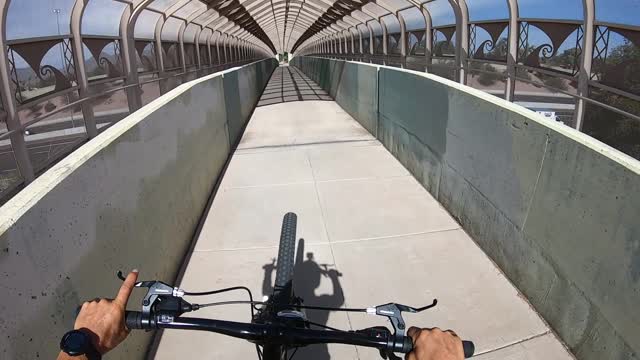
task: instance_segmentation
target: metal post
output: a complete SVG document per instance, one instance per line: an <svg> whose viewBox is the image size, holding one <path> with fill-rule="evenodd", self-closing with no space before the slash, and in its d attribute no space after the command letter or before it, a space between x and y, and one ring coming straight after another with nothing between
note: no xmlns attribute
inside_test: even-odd
<svg viewBox="0 0 640 360"><path fill-rule="evenodd" d="M218 37L216 39L216 45L217 61L217 65L221 65L222 63L222 61L220 49L219 45L222 35L219 31L218 33L219 34Z"/></svg>
<svg viewBox="0 0 640 360"><path fill-rule="evenodd" d="M350 31L347 29L345 30L343 30L344 36L344 51L346 55L350 54L349 49L349 42L350 38L349 38L347 33Z"/></svg>
<svg viewBox="0 0 640 360"><path fill-rule="evenodd" d="M159 20L157 21L154 33L154 37L156 50L157 65L159 74L159 77L163 77L165 69L163 52L162 41L161 35L165 20L164 16L160 16Z"/></svg>
<svg viewBox="0 0 640 360"><path fill-rule="evenodd" d="M8 130L11 131L10 139L18 169L26 184L32 182L35 178L33 167L29 157L24 137L24 133L17 112L17 104L11 84L11 80L7 50L6 37L6 19L10 0L0 0L0 4L2 13L0 17L0 49L2 49L2 54L0 54L0 81L1 89L0 93L2 97L3 107L6 113L7 119L6 119Z"/></svg>
<svg viewBox="0 0 640 360"><path fill-rule="evenodd" d="M518 50L519 24L519 12L517 0L507 0L509 11L509 23L507 69L507 78L505 92L505 99L508 101L513 101L514 97L516 80L517 78L516 66Z"/></svg>
<svg viewBox="0 0 640 360"><path fill-rule="evenodd" d="M466 0L448 0L454 11L456 18L456 79L462 84L466 84L466 78L468 62L467 60L469 41L469 18L468 9L466 4Z"/></svg>
<svg viewBox="0 0 640 360"><path fill-rule="evenodd" d="M235 45L237 56L236 62L241 60L241 55L240 40L236 37L235 36L235 41L236 45Z"/></svg>
<svg viewBox="0 0 640 360"><path fill-rule="evenodd" d="M369 46L369 51L370 55L373 55L374 53L374 41L373 30L370 24L369 25L369 21L367 21L366 24L369 30L369 35L370 39Z"/></svg>
<svg viewBox="0 0 640 360"><path fill-rule="evenodd" d="M201 63L200 48L200 35L202 31L202 27L198 25L197 24L198 27L195 34L194 39L195 46L196 62L197 68L200 69L202 65Z"/></svg>
<svg viewBox="0 0 640 360"><path fill-rule="evenodd" d="M386 56L388 55L388 32L387 28L386 23L382 18L379 18L379 22L381 26L382 30L383 42L383 55Z"/></svg>
<svg viewBox="0 0 640 360"><path fill-rule="evenodd" d="M135 55L134 33L130 21L133 14L133 4L128 4L125 8L121 17L120 24L121 53L123 62L123 66L126 77L126 85L134 85L139 84L139 80L137 72L137 65ZM129 87L125 90L130 113L137 111L142 105L141 92L139 86L135 86Z"/></svg>
<svg viewBox="0 0 640 360"><path fill-rule="evenodd" d="M224 37L222 43L224 54L224 64L226 64L230 62L228 51L228 41L229 39L227 34L225 32Z"/></svg>
<svg viewBox="0 0 640 360"><path fill-rule="evenodd" d="M351 46L352 54L356 54L355 39L352 31L350 29L349 31L351 42ZM356 30L357 32L357 29Z"/></svg>
<svg viewBox="0 0 640 360"><path fill-rule="evenodd" d="M235 40L233 36L232 35L228 35L229 52L231 61L233 63L237 62L236 55Z"/></svg>
<svg viewBox="0 0 640 360"><path fill-rule="evenodd" d="M85 65L85 60L81 30L81 24L86 2L88 0L76 0L72 10L70 27L71 27L73 50L74 65L80 98L86 98L89 94L89 88ZM88 137L93 138L98 135L93 108L91 101L85 101L81 104L81 108Z"/></svg>
<svg viewBox="0 0 640 360"><path fill-rule="evenodd" d="M230 61L231 63L235 63L237 61L235 51L235 40L232 36L228 34L228 39L229 55Z"/></svg>
<svg viewBox="0 0 640 360"><path fill-rule="evenodd" d="M594 41L595 35L595 9L594 0L583 0L584 26L584 31L582 49L582 61L580 67L580 71L578 75L578 87L577 96L588 97L589 93L589 81L592 69ZM574 114L575 129L581 130L583 125L586 104L583 98L578 98Z"/></svg>
<svg viewBox="0 0 640 360"><path fill-rule="evenodd" d="M184 34L186 27L186 22L183 22L180 27L178 32L179 52L182 70L183 73L186 73L186 57L184 43Z"/></svg>
<svg viewBox="0 0 640 360"><path fill-rule="evenodd" d="M400 12L396 12L396 16L398 20L400 25L400 29L401 37L400 36L401 45L400 49L401 53L401 64L402 68L406 68L407 47L407 43L406 24L404 19Z"/></svg>
<svg viewBox="0 0 640 360"><path fill-rule="evenodd" d="M209 67L213 65L212 53L211 48L211 36L207 36L206 40L207 44L208 63ZM212 33L213 35L213 32Z"/></svg>
<svg viewBox="0 0 640 360"><path fill-rule="evenodd" d="M425 71L428 72L430 71L432 63L432 51L433 41L432 20L431 16L428 10L424 4L421 4L421 12L424 18L425 22Z"/></svg>
<svg viewBox="0 0 640 360"><path fill-rule="evenodd" d="M333 51L332 52L333 54L337 54L338 52L338 41L336 39L336 35L334 34L330 34L331 38L333 47Z"/></svg>

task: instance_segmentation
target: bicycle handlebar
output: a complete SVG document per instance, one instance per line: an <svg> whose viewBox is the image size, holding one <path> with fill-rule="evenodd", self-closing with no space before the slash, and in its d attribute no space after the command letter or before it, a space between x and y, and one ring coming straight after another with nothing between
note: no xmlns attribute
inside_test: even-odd
<svg viewBox="0 0 640 360"><path fill-rule="evenodd" d="M337 343L376 348L383 350L388 349L394 339L390 336L370 335L362 332L350 331L330 331L288 327L283 325L244 323L228 321L187 317L167 318L163 319L161 314L149 322L143 321L142 313L137 311L126 311L125 322L128 329L142 329L146 330L163 328L170 329L204 330L256 342L265 341L275 344L292 345L298 346L325 343ZM474 352L474 343L467 341L463 341L463 346L465 358L471 357ZM413 343L411 338L405 336L401 353L407 353L413 351Z"/></svg>

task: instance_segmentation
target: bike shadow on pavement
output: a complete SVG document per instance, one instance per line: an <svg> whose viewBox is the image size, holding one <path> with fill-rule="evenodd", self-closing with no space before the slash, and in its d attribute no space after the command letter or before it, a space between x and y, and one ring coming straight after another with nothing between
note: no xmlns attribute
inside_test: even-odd
<svg viewBox="0 0 640 360"><path fill-rule="evenodd" d="M300 297L304 300L303 304L308 306L341 307L345 301L343 290L339 280L342 274L334 268L334 264L318 264L312 252L304 253L304 239L300 239L297 247L293 281L295 296ZM304 347L298 348L294 358L309 360L327 360L331 358L327 344L315 344ZM273 291L272 275L275 269L275 261L264 265L263 295L271 295ZM305 309L308 321L322 325L327 325L330 311ZM331 280L333 290L332 294L315 294L321 283L322 276Z"/></svg>

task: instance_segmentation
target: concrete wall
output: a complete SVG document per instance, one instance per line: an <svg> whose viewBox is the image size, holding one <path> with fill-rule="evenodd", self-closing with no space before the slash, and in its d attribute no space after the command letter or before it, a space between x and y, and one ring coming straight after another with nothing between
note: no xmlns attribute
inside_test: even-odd
<svg viewBox="0 0 640 360"><path fill-rule="evenodd" d="M640 352L640 172L640 162L564 125L549 121L526 109L492 96L433 75L391 68L378 67L378 118L377 137L447 209L500 267L580 359L637 359ZM337 61L302 57L296 59L304 71L322 71L308 76L335 79L326 72ZM340 79L350 79L369 65L348 62ZM349 112L364 125L370 120L358 118L358 112ZM324 86L341 88L340 84L324 84Z"/></svg>
<svg viewBox="0 0 640 360"><path fill-rule="evenodd" d="M299 68L333 97L344 110L361 123L363 127L375 136L377 132L378 122L377 116L378 100L377 84L378 78L378 68L373 65L326 59L301 57L293 59L291 63Z"/></svg>
<svg viewBox="0 0 640 360"><path fill-rule="evenodd" d="M234 144L240 137L238 126L247 122L258 97L277 63L271 59L208 76L180 86L119 122L61 161L0 208L0 280L3 296L0 302L0 359L51 359L55 357L61 335L72 328L76 307L84 301L99 297L113 297L121 282L114 276L117 270L140 269L142 279L173 281L210 195ZM143 359L151 334L136 332L109 357L115 359ZM129 308L138 308L143 292L137 290ZM248 101L237 111L237 88Z"/></svg>

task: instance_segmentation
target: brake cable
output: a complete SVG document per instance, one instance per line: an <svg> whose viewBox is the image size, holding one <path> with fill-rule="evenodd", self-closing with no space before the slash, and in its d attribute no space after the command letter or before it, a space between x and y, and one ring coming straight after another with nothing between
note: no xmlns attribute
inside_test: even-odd
<svg viewBox="0 0 640 360"><path fill-rule="evenodd" d="M198 306L198 308L226 305L242 304L261 305L265 305L265 303L264 302L252 301L223 301L221 302L217 302L201 304L193 304Z"/></svg>

